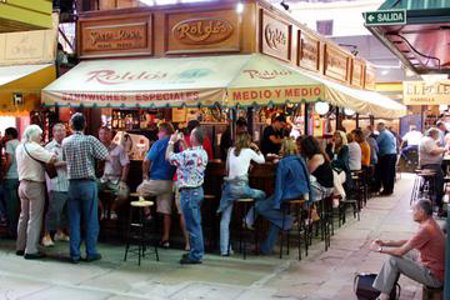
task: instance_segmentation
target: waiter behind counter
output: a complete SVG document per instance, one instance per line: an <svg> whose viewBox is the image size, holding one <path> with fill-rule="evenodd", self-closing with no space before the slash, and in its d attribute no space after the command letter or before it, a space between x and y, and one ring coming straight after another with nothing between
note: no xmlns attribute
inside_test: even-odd
<svg viewBox="0 0 450 300"><path fill-rule="evenodd" d="M261 150L264 155L270 154L274 154L278 155L280 150L283 139L290 135L286 129L286 117L283 115L277 115L273 120L271 125L267 126L264 130L261 142ZM233 146L231 130L231 126L229 126L223 134L220 141L221 159L225 162L227 154L229 148ZM243 133L248 133L248 125L246 119L240 116L236 122L236 136L237 136Z"/></svg>
<svg viewBox="0 0 450 300"><path fill-rule="evenodd" d="M262 153L266 156L269 154L274 154L278 155L280 151L282 142L284 138L290 136L286 129L286 117L283 115L277 115L273 120L271 125L266 127L264 130L261 142L261 149Z"/></svg>

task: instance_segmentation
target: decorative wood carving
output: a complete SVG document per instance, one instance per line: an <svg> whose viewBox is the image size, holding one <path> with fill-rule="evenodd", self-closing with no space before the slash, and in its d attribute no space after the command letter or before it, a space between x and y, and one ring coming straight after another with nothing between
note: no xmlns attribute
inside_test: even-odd
<svg viewBox="0 0 450 300"><path fill-rule="evenodd" d="M268 55L281 59L285 61L290 61L291 57L291 51L292 25L283 20L278 19L275 15L272 15L265 10L262 10L260 16L261 14L260 30L261 38L261 52Z"/></svg>

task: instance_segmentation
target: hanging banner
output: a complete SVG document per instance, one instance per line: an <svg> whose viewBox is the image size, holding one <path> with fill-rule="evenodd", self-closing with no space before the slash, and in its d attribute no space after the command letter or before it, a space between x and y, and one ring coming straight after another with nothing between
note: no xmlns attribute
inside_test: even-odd
<svg viewBox="0 0 450 300"><path fill-rule="evenodd" d="M450 80L446 80L444 81L433 82L419 81L407 81L403 82L403 101L405 105L429 105L450 104Z"/></svg>

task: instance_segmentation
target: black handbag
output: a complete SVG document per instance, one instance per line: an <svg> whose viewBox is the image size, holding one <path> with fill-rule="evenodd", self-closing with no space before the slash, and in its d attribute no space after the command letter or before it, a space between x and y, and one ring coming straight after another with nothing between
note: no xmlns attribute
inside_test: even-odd
<svg viewBox="0 0 450 300"><path fill-rule="evenodd" d="M358 300L374 300L380 295L379 291L372 287L374 281L378 274L372 273L360 273L355 275L354 282L354 291L356 295ZM391 292L390 299L395 300L400 298L401 286L396 282L395 286Z"/></svg>
<svg viewBox="0 0 450 300"><path fill-rule="evenodd" d="M30 154L27 148L24 143L23 147L24 146L25 151L29 157L39 163L43 164L46 173L49 178L52 179L58 176L56 166L55 167L54 163L46 163L35 158Z"/></svg>

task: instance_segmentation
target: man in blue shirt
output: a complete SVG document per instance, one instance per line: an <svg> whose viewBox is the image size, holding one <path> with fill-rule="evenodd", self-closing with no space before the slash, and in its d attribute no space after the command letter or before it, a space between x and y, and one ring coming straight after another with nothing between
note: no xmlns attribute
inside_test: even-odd
<svg viewBox="0 0 450 300"><path fill-rule="evenodd" d="M169 248L169 237L171 224L171 220L173 200L173 178L175 171L175 167L171 166L165 159L165 155L169 140L174 131L174 126L170 123L163 123L159 125L158 140L154 143L144 159L143 166L143 182L137 187L137 193L142 197L156 196L157 208L157 212L164 215L163 234L160 245L165 248ZM148 210L146 214L150 213Z"/></svg>
<svg viewBox="0 0 450 300"><path fill-rule="evenodd" d="M376 180L374 188L376 192L380 190L382 184L384 190L379 194L383 196L388 196L393 194L395 178L395 169L397 158L397 150L396 139L394 135L388 130L386 128L384 123L380 122L377 126L377 129L380 133L376 140L378 145L379 151L379 156L378 163L376 169Z"/></svg>

